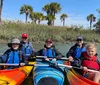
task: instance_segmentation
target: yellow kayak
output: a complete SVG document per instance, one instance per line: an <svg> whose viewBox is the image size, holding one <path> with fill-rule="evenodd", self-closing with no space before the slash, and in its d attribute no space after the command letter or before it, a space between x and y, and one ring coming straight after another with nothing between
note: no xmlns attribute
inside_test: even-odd
<svg viewBox="0 0 100 85"><path fill-rule="evenodd" d="M27 77L33 68L33 66L24 66L22 67L21 67L13 69L7 70L8 69L4 70L0 70L0 85L19 85L26 79L24 78L28 78ZM29 62L29 64L35 64L35 62Z"/></svg>

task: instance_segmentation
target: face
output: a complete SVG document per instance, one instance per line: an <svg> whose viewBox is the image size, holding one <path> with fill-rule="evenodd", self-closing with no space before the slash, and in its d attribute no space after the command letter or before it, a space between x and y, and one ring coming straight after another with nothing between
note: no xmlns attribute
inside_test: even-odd
<svg viewBox="0 0 100 85"><path fill-rule="evenodd" d="M91 57L95 55L96 53L96 49L94 48L88 48L87 50L87 54Z"/></svg>
<svg viewBox="0 0 100 85"><path fill-rule="evenodd" d="M17 50L19 48L19 44L15 43L17 44L12 44L12 48L15 50Z"/></svg>
<svg viewBox="0 0 100 85"><path fill-rule="evenodd" d="M22 40L23 42L27 42L28 38L26 37L22 37Z"/></svg>
<svg viewBox="0 0 100 85"><path fill-rule="evenodd" d="M50 48L51 47L53 43L51 42L46 42L46 47Z"/></svg>
<svg viewBox="0 0 100 85"><path fill-rule="evenodd" d="M81 46L83 44L83 40L81 39L77 39L77 44Z"/></svg>

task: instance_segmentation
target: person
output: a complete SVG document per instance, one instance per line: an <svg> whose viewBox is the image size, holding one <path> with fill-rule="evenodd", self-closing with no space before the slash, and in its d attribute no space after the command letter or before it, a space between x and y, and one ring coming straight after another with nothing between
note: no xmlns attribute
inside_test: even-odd
<svg viewBox="0 0 100 85"><path fill-rule="evenodd" d="M29 59L30 58L34 57L35 52L36 52L34 48L33 47L31 42L29 42L28 38L28 34L27 33L23 33L22 36L22 42L21 40L22 47L21 48L23 56L23 61L25 61Z"/></svg>
<svg viewBox="0 0 100 85"><path fill-rule="evenodd" d="M76 44L70 48L67 54L66 53L67 59L68 57L70 61L74 60L79 59L80 56L82 52L86 51L85 43L83 43L83 37L79 36L78 38L77 36L76 43Z"/></svg>
<svg viewBox="0 0 100 85"><path fill-rule="evenodd" d="M87 72L89 68L90 69L99 71L100 69L100 64L97 57L96 49L95 44L91 43L89 43L88 45L87 43L86 50L84 53L83 51L80 58L81 62L81 67L82 65L85 72L86 70L85 75L84 72L80 71L86 76L84 77L86 77L91 80L92 80L97 83L100 83L100 72L95 73L91 72Z"/></svg>
<svg viewBox="0 0 100 85"><path fill-rule="evenodd" d="M58 58L56 59L62 58L62 54L55 48L53 40L50 38L48 38L45 42L44 48L39 50L37 53L38 56L46 56L48 57L44 59L49 60L49 58L56 58L54 59Z"/></svg>
<svg viewBox="0 0 100 85"><path fill-rule="evenodd" d="M3 55L1 56L3 63L8 63L13 64L11 63L16 64L20 64L20 63L22 60L22 55L20 51L21 44L19 39L15 38L13 39L12 40L9 44L8 42L8 45L9 49L5 51ZM17 67L18 66L8 66L7 68L9 69Z"/></svg>

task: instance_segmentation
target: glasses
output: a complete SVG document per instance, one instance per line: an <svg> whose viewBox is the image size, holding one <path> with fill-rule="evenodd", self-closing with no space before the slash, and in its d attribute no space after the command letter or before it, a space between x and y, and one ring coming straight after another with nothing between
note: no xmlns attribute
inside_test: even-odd
<svg viewBox="0 0 100 85"><path fill-rule="evenodd" d="M77 41L82 41L82 39L77 39Z"/></svg>

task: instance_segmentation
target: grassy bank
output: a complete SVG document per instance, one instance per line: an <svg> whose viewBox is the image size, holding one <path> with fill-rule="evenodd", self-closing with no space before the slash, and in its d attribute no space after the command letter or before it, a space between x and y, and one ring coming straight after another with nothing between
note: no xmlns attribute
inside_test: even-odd
<svg viewBox="0 0 100 85"><path fill-rule="evenodd" d="M2 41L6 41L10 40L14 37L16 37L20 38L22 33L26 32L27 33L29 34L29 38L31 41L39 43L40 42L44 42L46 38L50 38L49 37L54 39L55 42L64 43L75 40L76 37L81 35L82 36L84 37L85 41L89 42L93 41L91 42L95 42L100 43L100 34L99 34L94 31L90 30L86 30L76 26L77 27L73 26L68 28L68 27L51 26L41 25L31 24L27 24L18 22L5 22L1 24L0 25L0 38Z"/></svg>

